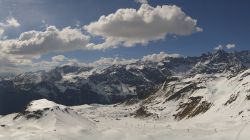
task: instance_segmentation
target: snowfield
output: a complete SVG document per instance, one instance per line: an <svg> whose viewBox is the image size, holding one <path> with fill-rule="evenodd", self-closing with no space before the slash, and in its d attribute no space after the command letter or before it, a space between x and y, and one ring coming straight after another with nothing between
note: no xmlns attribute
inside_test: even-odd
<svg viewBox="0 0 250 140"><path fill-rule="evenodd" d="M69 108L43 99L32 102L26 110L31 111L46 110L40 118L36 118L28 119L23 116L15 120L12 119L18 114L12 114L1 118L0 121L1 126L0 129L0 140L83 140L81 139L88 140L164 140L162 139L178 140L248 140L250 134L248 133L250 129L249 118L248 116L239 118L229 117L224 111L216 113L212 111L193 118L177 121L169 118L163 119L146 118L142 119L133 117L128 114L135 111L138 105L127 106L121 105L85 105ZM68 112L63 110L68 108Z"/></svg>

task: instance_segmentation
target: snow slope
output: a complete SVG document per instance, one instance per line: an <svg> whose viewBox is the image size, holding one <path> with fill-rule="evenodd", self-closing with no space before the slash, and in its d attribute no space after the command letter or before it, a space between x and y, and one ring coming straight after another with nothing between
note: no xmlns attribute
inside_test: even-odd
<svg viewBox="0 0 250 140"><path fill-rule="evenodd" d="M61 139L59 138L68 139L72 139L76 140L88 135L94 132L95 124L82 116L81 116L76 112L69 108L61 105L58 105L54 103L44 99L41 100L33 101L27 108L26 110L20 113L13 114L5 116L0 119L0 123L3 127L0 127L0 139L2 140L9 139L18 140L22 139L27 140L32 139Z"/></svg>
<svg viewBox="0 0 250 140"><path fill-rule="evenodd" d="M13 114L0 118L0 124L5 126L0 126L0 140L60 140L60 139L67 140L79 140L81 139L94 140L160 140L164 139L179 140L185 139L186 140L248 140L250 127L248 118L243 118L235 119L234 117L230 117L222 111L217 111L217 113L212 110L192 118L179 121L174 120L172 115L172 119L156 119L151 117L145 118L136 118L130 115L137 110L140 105L136 104L128 106L123 104L115 105L85 105L72 107L70 108L45 100L39 100L31 103L26 110L31 111L46 110L40 118L35 118L27 119L25 115L13 120L18 114ZM64 110L68 108L68 113ZM226 110L230 112L230 109L224 109ZM48 107L51 110L47 110Z"/></svg>
<svg viewBox="0 0 250 140"><path fill-rule="evenodd" d="M232 76L228 76L227 74L207 75L197 75L193 77L181 79L163 84L163 85L158 91L147 98L143 101L141 101L140 106L144 106L148 112L155 114L161 119L175 119L180 120L194 117L195 116L201 116L211 114L211 116L218 114L222 114L226 117L237 119L245 118L250 119L250 81L250 68L236 75Z"/></svg>

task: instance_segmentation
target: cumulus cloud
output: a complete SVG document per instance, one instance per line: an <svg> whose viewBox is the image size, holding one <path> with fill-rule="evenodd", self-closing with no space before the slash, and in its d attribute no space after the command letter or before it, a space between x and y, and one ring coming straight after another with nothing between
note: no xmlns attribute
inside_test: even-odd
<svg viewBox="0 0 250 140"><path fill-rule="evenodd" d="M2 38L4 33L6 29L11 28L16 28L20 26L20 24L16 19L12 17L9 17L5 20L7 21L1 22L0 23L0 40Z"/></svg>
<svg viewBox="0 0 250 140"><path fill-rule="evenodd" d="M67 65L76 66L83 66L102 67L106 67L114 65L122 65L135 63L138 61L145 61L158 62L166 58L171 57L173 58L180 57L182 56L178 54L168 54L164 52L160 52L160 53L157 54L157 53L144 56L143 58L139 59L132 58L128 59L117 57L102 57L99 59L93 62L89 63L85 63L80 61L76 59L66 57L63 55L52 56L51 61L42 61L34 63L34 62L28 67L32 67L32 70L39 70L43 69L48 70L57 66Z"/></svg>
<svg viewBox="0 0 250 140"><path fill-rule="evenodd" d="M227 44L226 47L228 49L232 49L236 47L236 45L234 44Z"/></svg>
<svg viewBox="0 0 250 140"><path fill-rule="evenodd" d="M87 49L89 42L89 37L83 34L80 29L73 29L69 27L63 28L61 31L54 26L48 26L45 31L28 31L23 33L16 39L12 39L0 40L0 68L5 71L10 70L14 72L19 72L28 70L32 70L52 68L53 66L58 65L62 63L68 63L72 64L78 62L75 60L66 58L62 55L54 56L51 62L49 61L38 60L40 56L41 56L50 52L57 52L55 53L61 52L72 51L76 50ZM12 19L5 23L7 23L13 26L18 26ZM36 61L33 60L36 59Z"/></svg>
<svg viewBox="0 0 250 140"><path fill-rule="evenodd" d="M78 59L70 58L66 57L62 55L52 56L51 60L37 60L35 61L30 59L26 59L22 58L17 60L14 60L7 58L2 59L0 56L0 73L6 72L6 71L14 73L20 73L30 71L45 70L49 70L59 66L67 65L74 66L86 65L86 64L77 60Z"/></svg>
<svg viewBox="0 0 250 140"><path fill-rule="evenodd" d="M234 44L228 44L224 46L222 45L218 45L218 46L213 49L215 50L221 50L225 48L228 49L232 49L236 47L236 45Z"/></svg>
<svg viewBox="0 0 250 140"><path fill-rule="evenodd" d="M161 61L165 59L165 58L169 58L169 57L173 58L177 58L182 56L179 54L168 54L164 52L160 52L159 54L154 53L154 54L144 56L142 59L144 61L161 62L159 61Z"/></svg>
<svg viewBox="0 0 250 140"><path fill-rule="evenodd" d="M73 66L86 65L86 64L77 60L77 59L65 57L64 55L56 55L58 56L54 56L50 59L52 60L51 62L47 62L50 66L51 67L59 65L68 65Z"/></svg>
<svg viewBox="0 0 250 140"><path fill-rule="evenodd" d="M8 17L6 21L2 23L0 23L0 26L4 28L15 27L19 27L20 25L20 24L16 19L12 17Z"/></svg>
<svg viewBox="0 0 250 140"><path fill-rule="evenodd" d="M4 29L0 27L0 40L4 32Z"/></svg>
<svg viewBox="0 0 250 140"><path fill-rule="evenodd" d="M33 71L40 70L49 70L58 66L68 65L73 66L85 65L86 64L77 60L77 59L65 57L64 55L56 55L51 58L51 61L47 61L43 60L38 62L34 62L30 65L29 66Z"/></svg>
<svg viewBox="0 0 250 140"><path fill-rule="evenodd" d="M213 49L215 50L222 50L224 47L222 45L218 45L218 46Z"/></svg>
<svg viewBox="0 0 250 140"><path fill-rule="evenodd" d="M29 59L22 57L13 56L4 54L5 53L0 52L0 73L13 72L17 73L18 72L22 72L26 70L24 69L29 70L31 69L25 69L28 67L26 66L32 65L33 62Z"/></svg>
<svg viewBox="0 0 250 140"><path fill-rule="evenodd" d="M58 55L53 57L52 56L52 61L57 62L62 62L67 59L64 55Z"/></svg>
<svg viewBox="0 0 250 140"><path fill-rule="evenodd" d="M50 52L61 52L78 50L87 48L89 41L89 36L84 35L79 29L73 29L69 27L64 28L61 30L58 29L54 26L48 26L44 32L40 31L30 31L22 33L18 39L5 40L1 41L0 42L0 46L5 53L9 54L18 55L22 55L37 56L49 53Z"/></svg>
<svg viewBox="0 0 250 140"><path fill-rule="evenodd" d="M58 66L68 65L73 66L85 66L102 67L106 67L114 65L122 65L135 63L138 61L145 61L158 62L166 58L171 57L181 57L181 55L177 54L170 54L163 52L159 52L161 53L156 53L148 55L145 56L140 59L138 59L132 58L128 59L117 57L111 57L105 58L107 57L102 57L99 59L93 62L89 63L85 63L79 60L74 58L70 58L63 55L60 55L52 56L50 60L32 59L28 57L7 55L3 54L0 54L0 73L6 72L6 71L15 73L19 73L29 71L45 70L49 70Z"/></svg>
<svg viewBox="0 0 250 140"><path fill-rule="evenodd" d="M61 64L70 64L74 65L80 63L78 60L68 58L62 55L55 56L51 58L51 61L45 61L41 60L37 62L32 59L37 58L50 52L59 53L84 49L87 50L113 48L120 46L131 47L137 44L145 45L151 41L154 41L164 39L169 35L175 35L180 36L185 35L189 35L196 32L202 31L202 29L197 26L197 21L184 13L180 7L173 5L166 5L154 7L147 4L147 0L135 0L138 2L142 3L139 9L134 9L130 8L117 10L117 11L106 16L101 16L98 21L93 22L83 28L93 36L98 36L103 38L104 42L96 45L91 43L90 42L91 37L83 33L80 29L68 27L61 29L59 29L54 26L47 26L45 31L35 31L35 30L24 32L16 39L10 39L0 40L0 65L2 68L3 66L14 69L17 68L21 69L23 67L27 68L32 67L35 69L40 68L50 67ZM124 59L116 57L114 58L102 58L90 64L93 65L108 65L134 63L138 59ZM14 18L7 18L6 21L0 22L0 39L7 28L15 28L20 26L20 23ZM159 61L166 57L177 57L177 54L172 55L162 52L159 54L154 54L146 56L141 59L144 61Z"/></svg>
<svg viewBox="0 0 250 140"><path fill-rule="evenodd" d="M133 63L139 60L137 59L126 59L117 57L111 58L107 58L103 57L99 59L94 62L89 64L91 66L107 66L116 65L123 64L121 65Z"/></svg>
<svg viewBox="0 0 250 140"><path fill-rule="evenodd" d="M163 39L168 35L189 35L196 32L202 31L202 29L197 26L197 21L190 17L185 14L180 7L173 5L165 5L161 6L153 7L147 4L142 4L138 10L134 9L120 9L113 13L106 16L101 16L98 21L93 22L88 25L84 26L84 29L94 36L101 36L105 40L104 43L93 46L94 48L99 49L103 49L112 47L116 47L122 45L128 47L132 46L136 44L146 44L150 41L158 40Z"/></svg>
<svg viewBox="0 0 250 140"><path fill-rule="evenodd" d="M91 66L105 66L118 65L122 64L120 65L135 63L138 61L144 61L159 62L165 59L166 58L177 58L182 56L179 54L170 54L163 52L159 52L161 53L156 53L144 56L140 59L133 59L135 58L127 59L117 57L111 58L112 57L108 58L103 57L97 60L96 61L89 64Z"/></svg>

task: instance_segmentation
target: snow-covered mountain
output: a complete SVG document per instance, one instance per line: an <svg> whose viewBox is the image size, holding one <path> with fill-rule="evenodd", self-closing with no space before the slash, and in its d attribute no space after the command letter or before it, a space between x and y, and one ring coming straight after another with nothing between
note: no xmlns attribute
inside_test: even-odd
<svg viewBox="0 0 250 140"><path fill-rule="evenodd" d="M83 66L66 66L58 67L49 71L44 71L30 72L18 75L13 78L4 79L0 80L0 114L7 114L20 111L32 100L44 98L54 101L58 103L71 106L76 105L97 103L102 104L108 104L117 103L125 101L130 102L132 101L136 103L147 100L156 94L167 92L169 93L165 95L167 101L179 100L180 97L187 99L191 98L192 93L198 91L206 91L211 96L210 89L207 89L209 84L209 79L213 83L213 81L224 77L229 78L234 77L248 69L250 65L250 51L234 52L226 52L222 50L215 51L217 52L203 54L198 57L168 57L158 62L146 60L139 60L135 62L127 64L120 64L102 68ZM206 106L211 106L210 102L206 102ZM197 98L196 100L206 100L203 96L202 99ZM15 104L10 104L11 102L15 102ZM191 95L187 95L188 91Z"/></svg>
<svg viewBox="0 0 250 140"><path fill-rule="evenodd" d="M206 113L205 117L209 114L213 116L214 115L220 113L228 117L237 119L242 118L246 118L250 119L250 101L250 69L246 70L243 70L237 74L228 76L230 75L224 73L216 74L198 74L194 76L187 78L179 78L168 80L165 82L159 90L152 94L147 98L139 102L139 106L137 111L135 111L134 115L140 117L150 117L148 116L156 117L159 119L174 119L178 121L181 120L195 117ZM143 113L141 113L143 109Z"/></svg>
<svg viewBox="0 0 250 140"><path fill-rule="evenodd" d="M0 120L1 127L0 130L1 134L0 135L0 139L32 139L76 139L74 140L80 139L88 134L95 132L95 124L91 121L85 118L76 112L72 109L68 107L54 103L45 99L40 99L42 100L37 100L30 103L26 108L26 109L18 113L11 114L3 117Z"/></svg>

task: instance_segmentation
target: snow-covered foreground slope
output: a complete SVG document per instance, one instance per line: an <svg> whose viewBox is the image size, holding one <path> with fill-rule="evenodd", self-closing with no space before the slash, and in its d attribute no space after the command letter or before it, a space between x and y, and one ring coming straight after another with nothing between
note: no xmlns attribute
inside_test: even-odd
<svg viewBox="0 0 250 140"><path fill-rule="evenodd" d="M26 140L33 139L31 140L44 139L48 140L59 139L73 139L77 140L82 138L83 136L87 136L87 134L94 132L95 124L92 122L81 116L76 112L69 108L61 105L58 105L54 103L44 99L38 100L33 102L28 106L26 110L20 113L8 115L0 119L0 125L1 123L0 132L0 139L3 140L13 140L22 140L20 139Z"/></svg>
<svg viewBox="0 0 250 140"><path fill-rule="evenodd" d="M82 106L82 115L87 117L91 122L91 123L84 121L72 127L68 126L70 124L64 125L51 126L51 121L36 122L37 120L20 122L16 124L8 124L4 127L0 127L0 140L62 140L80 140L84 139L91 140L161 140L163 139L180 140L184 139L187 140L248 140L249 136L250 125L248 125L247 121L241 121L230 119L224 120L224 118L215 117L217 119L204 120L197 118L186 120L180 122L148 119L144 120L128 117L124 117L123 114L129 113L126 108L109 106L92 106L86 107ZM11 119L11 115L6 118L2 118L1 121L4 119ZM90 125L95 122L94 128ZM118 112L115 110L119 109L123 110ZM80 129L82 125L85 129ZM86 127L86 125L91 127L90 128Z"/></svg>
<svg viewBox="0 0 250 140"><path fill-rule="evenodd" d="M99 133L94 135L92 139L103 140L161 140L165 139L176 140L234 140L248 140L249 136L250 125L246 119L237 120L229 117L226 117L222 114L218 114L214 116L210 116L205 119L202 117L197 117L185 120L180 121L168 120L158 120L150 118L145 119L141 119L128 116L127 115L134 111L137 108L133 107L129 108L120 106L115 107L111 106L83 106L74 108L83 113L82 115L87 114L87 118L96 121L98 128Z"/></svg>

